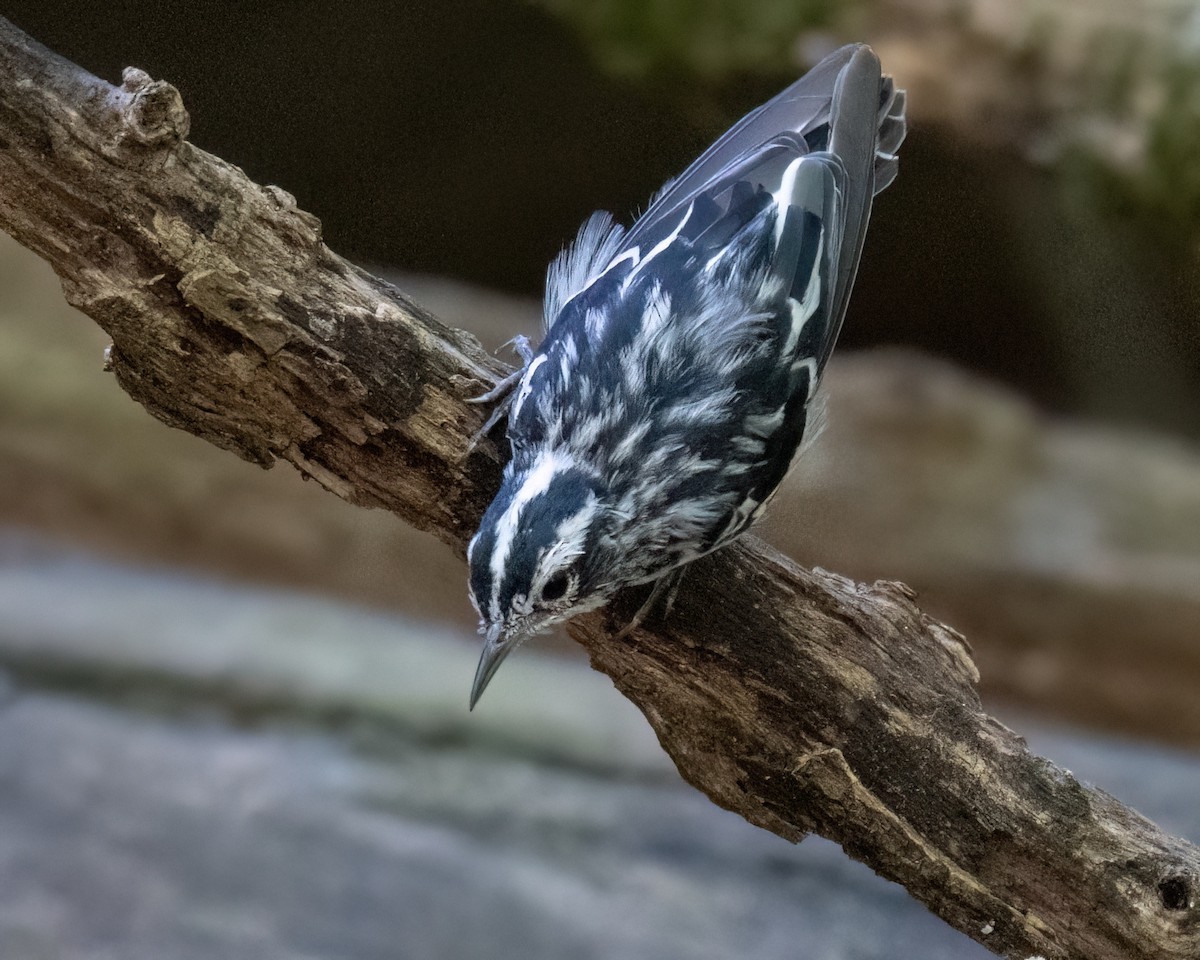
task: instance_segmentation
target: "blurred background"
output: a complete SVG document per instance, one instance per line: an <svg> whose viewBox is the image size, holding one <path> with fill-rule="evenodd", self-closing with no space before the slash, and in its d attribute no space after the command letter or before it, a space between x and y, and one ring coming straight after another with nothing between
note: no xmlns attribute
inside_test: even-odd
<svg viewBox="0 0 1200 960"><path fill-rule="evenodd" d="M192 116L192 142L291 192L323 221L327 244L388 277L447 322L473 330L489 348L537 327L544 266L596 207L629 217L721 131L843 41L866 39L910 96L910 130L897 183L879 198L841 347L829 370L829 427L758 531L795 558L861 579L902 579L918 589L924 608L967 634L982 672L983 701L1046 754L1195 842L1200 832L1200 564L1200 11L1191 0L432 0L404 3L9 3L3 13L38 40L111 82L130 64L177 85ZM473 716L464 709L477 649L462 565L443 546L386 515L349 507L285 469L264 472L150 418L102 372L103 332L66 305L50 268L0 235L0 958L17 958L802 957L818 960L989 955L824 842L792 847L729 816L680 784L639 715L562 639L523 651L506 666Z"/></svg>

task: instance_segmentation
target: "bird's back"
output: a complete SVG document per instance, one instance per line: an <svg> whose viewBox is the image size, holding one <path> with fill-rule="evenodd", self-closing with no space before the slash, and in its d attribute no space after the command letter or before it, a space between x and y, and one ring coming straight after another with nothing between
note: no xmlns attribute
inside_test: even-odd
<svg viewBox="0 0 1200 960"><path fill-rule="evenodd" d="M875 192L895 176L895 151L904 135L904 102L869 49L859 44L833 53L783 93L739 122L658 196L627 233L606 214L592 215L572 247L550 266L545 307L547 334L506 400L513 457L468 549L470 589L486 640L470 698L473 705L503 659L526 637L552 624L600 606L626 586L657 579L647 605L676 582L675 568L726 543L751 525L783 477L809 431L813 398L843 317Z"/></svg>
<svg viewBox="0 0 1200 960"><path fill-rule="evenodd" d="M629 517L630 552L670 567L724 544L750 525L786 473L809 427L810 406L845 312L874 194L895 177L895 151L904 135L904 100L867 46L845 47L733 128L660 194L627 234L601 214L586 223L575 246L551 268L547 292L548 333L515 395L509 431L517 461L547 447L561 448L610 484L616 512Z"/></svg>

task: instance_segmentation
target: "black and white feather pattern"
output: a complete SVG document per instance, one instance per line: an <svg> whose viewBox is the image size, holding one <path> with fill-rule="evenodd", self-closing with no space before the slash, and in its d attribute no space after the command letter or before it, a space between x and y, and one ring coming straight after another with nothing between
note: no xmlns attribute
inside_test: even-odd
<svg viewBox="0 0 1200 960"><path fill-rule="evenodd" d="M812 426L814 397L843 320L863 244L873 197L896 177L896 152L905 134L905 100L867 46L850 45L829 56L803 78L740 121L659 194L627 232L607 214L594 214L548 272L545 305L546 335L511 394L508 433L513 452L503 484L470 548L472 596L491 635L518 633L599 605L624 586L652 580L730 541L753 523L785 475ZM563 589L564 600L538 600Z"/></svg>
<svg viewBox="0 0 1200 960"><path fill-rule="evenodd" d="M509 434L519 448L547 442L567 444L608 474L626 468L628 457L675 475L650 502L688 529L668 539L686 539L698 525L708 527L690 546L706 552L744 530L783 477L808 428L808 408L840 329L865 235L873 195L893 181L905 128L905 101L867 46L847 46L729 130L659 195L627 233L606 213L595 213L549 270L545 303L548 335L516 393ZM686 491L705 485L703 514L726 512L692 525ZM729 488L727 497L713 498L712 483Z"/></svg>

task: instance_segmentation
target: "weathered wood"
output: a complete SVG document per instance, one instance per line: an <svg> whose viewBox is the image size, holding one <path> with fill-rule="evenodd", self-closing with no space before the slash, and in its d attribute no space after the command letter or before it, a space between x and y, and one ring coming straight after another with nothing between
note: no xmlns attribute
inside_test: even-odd
<svg viewBox="0 0 1200 960"><path fill-rule="evenodd" d="M963 637L923 615L901 583L862 585L825 572L804 570L751 539L694 565L671 618L616 643L611 636L641 598L632 595L572 626L597 666L642 709L683 775L716 802L792 841L818 831L908 890L951 924L1006 957L1190 959L1200 954L1200 851L1027 750L1019 737L983 713L974 690L975 670ZM390 287L331 253L321 242L319 223L279 188L256 186L239 170L186 143L187 117L175 89L131 69L115 89L51 53L0 19L0 226L52 263L70 300L112 336L111 367L124 389L158 417L264 466L284 458L346 500L388 509L461 551L498 481L503 452L488 443L468 456L467 443L483 412L462 402L503 371L471 337L446 328Z"/></svg>

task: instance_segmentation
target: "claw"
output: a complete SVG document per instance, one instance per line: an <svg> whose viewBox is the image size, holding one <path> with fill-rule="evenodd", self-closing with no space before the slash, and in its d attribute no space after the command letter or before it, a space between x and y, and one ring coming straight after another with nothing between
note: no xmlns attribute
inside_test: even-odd
<svg viewBox="0 0 1200 960"><path fill-rule="evenodd" d="M532 360L534 356L534 351L528 338L525 335L519 334L502 346L511 346L516 353L520 356L523 362L523 366L527 366Z"/></svg>
<svg viewBox="0 0 1200 960"><path fill-rule="evenodd" d="M513 340L514 348L522 359L524 365L528 365L533 360L535 353L528 338L523 335L517 335Z"/></svg>
<svg viewBox="0 0 1200 960"><path fill-rule="evenodd" d="M641 625L658 601L665 595L666 598L663 605L663 620L667 618L673 608L685 570L685 567L678 567L665 574L657 580L650 594L636 612L630 622L615 635L614 640L621 640L625 638Z"/></svg>
<svg viewBox="0 0 1200 960"><path fill-rule="evenodd" d="M489 390L480 396L469 398L464 402L471 404L483 404L493 402L502 398L514 388L524 373L525 369L535 356L529 340L525 335L518 334L504 344L499 349L511 346L523 361L521 367L499 381Z"/></svg>
<svg viewBox="0 0 1200 960"><path fill-rule="evenodd" d="M535 354L528 337L518 334L500 348L511 346L521 358L523 362L521 367L499 381L489 390L483 394L465 400L467 404L479 405L493 403L498 403L482 427L472 436L467 448L468 455L508 412L512 402L512 392L519 383Z"/></svg>
<svg viewBox="0 0 1200 960"><path fill-rule="evenodd" d="M470 439L466 453L470 454L482 439L487 436L499 421L507 414L513 399L510 392L493 410L483 425ZM484 402L482 401L468 400L467 402Z"/></svg>
<svg viewBox="0 0 1200 960"><path fill-rule="evenodd" d="M505 377L496 383L490 390L479 396L465 399L467 404L484 404L493 402L505 397L517 384L524 372L523 368Z"/></svg>
<svg viewBox="0 0 1200 960"><path fill-rule="evenodd" d="M523 374L523 370L518 370L497 383L492 389L477 397L468 398L464 401L469 404L483 404L499 401L481 428L472 435L466 450L467 455L473 452L483 438L488 435L495 426L507 413L512 401L512 391Z"/></svg>

